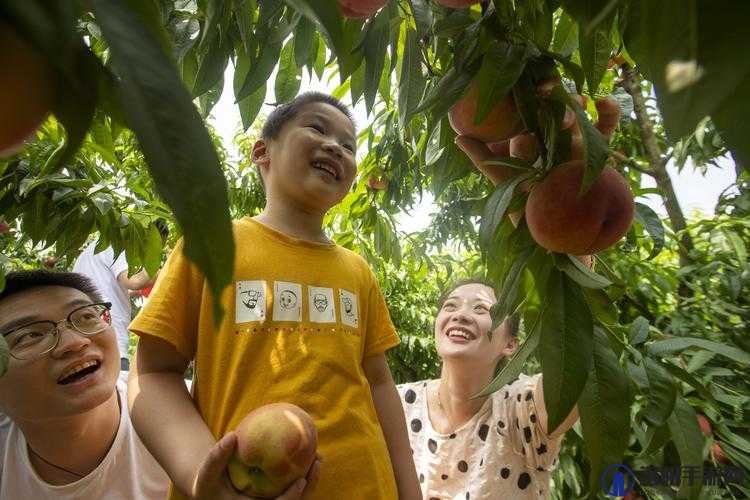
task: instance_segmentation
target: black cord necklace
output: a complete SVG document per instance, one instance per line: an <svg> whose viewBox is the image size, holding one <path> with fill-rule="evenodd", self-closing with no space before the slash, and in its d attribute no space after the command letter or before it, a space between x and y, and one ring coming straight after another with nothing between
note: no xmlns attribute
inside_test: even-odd
<svg viewBox="0 0 750 500"><path fill-rule="evenodd" d="M50 462L44 458L32 449L27 442L27 448L33 455L46 464L76 477L80 479L84 477L86 476L70 470L60 466L54 464Z"/></svg>

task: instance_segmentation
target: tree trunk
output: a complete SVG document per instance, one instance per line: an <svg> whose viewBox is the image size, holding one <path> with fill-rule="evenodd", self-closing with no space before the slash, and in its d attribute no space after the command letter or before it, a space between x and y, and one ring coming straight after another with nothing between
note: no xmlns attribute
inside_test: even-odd
<svg viewBox="0 0 750 500"><path fill-rule="evenodd" d="M645 98L642 92L641 79L634 69L626 67L623 71L623 87L632 97L641 137L650 167L643 172L653 177L662 194L665 207L673 229L676 233L680 233L678 251L680 267L686 267L690 262L689 252L694 248L693 241L687 229L686 220L678 201L669 175L666 168L666 161L658 142L649 116L647 112ZM679 288L679 295L685 297L691 295L689 287L682 282Z"/></svg>

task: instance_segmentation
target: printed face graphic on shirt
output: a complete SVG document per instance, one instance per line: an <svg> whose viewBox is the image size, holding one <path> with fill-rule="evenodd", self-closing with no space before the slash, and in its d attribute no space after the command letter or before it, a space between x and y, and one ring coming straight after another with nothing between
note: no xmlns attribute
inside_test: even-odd
<svg viewBox="0 0 750 500"><path fill-rule="evenodd" d="M235 323L265 321L266 291L266 281L258 280L251 281L240 281L236 282L236 288L235 292L236 296L235 307Z"/></svg>
<svg viewBox="0 0 750 500"><path fill-rule="evenodd" d="M292 309L297 303L297 297L295 293L290 290L282 290L279 298L282 309Z"/></svg>
<svg viewBox="0 0 750 500"><path fill-rule="evenodd" d="M302 285L297 283L274 281L273 316L273 321L290 321L301 322L302 310L300 297L302 296Z"/></svg>
<svg viewBox="0 0 750 500"><path fill-rule="evenodd" d="M357 329L359 320L358 315L358 306L357 297L354 293L341 289L340 294L341 318L342 323Z"/></svg>
<svg viewBox="0 0 750 500"><path fill-rule="evenodd" d="M336 323L336 316L334 298L334 292L332 288L308 286L308 312L311 323Z"/></svg>
<svg viewBox="0 0 750 500"><path fill-rule="evenodd" d="M315 308L318 312L323 312L328 306L328 300L326 296L322 294L315 294L313 298L313 304Z"/></svg>

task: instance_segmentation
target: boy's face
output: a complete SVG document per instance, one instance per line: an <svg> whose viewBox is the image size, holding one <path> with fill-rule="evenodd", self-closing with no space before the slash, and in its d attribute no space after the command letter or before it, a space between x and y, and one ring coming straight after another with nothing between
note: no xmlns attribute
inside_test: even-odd
<svg viewBox="0 0 750 500"><path fill-rule="evenodd" d="M354 126L350 119L335 107L320 101L303 105L292 119L285 123L276 139L256 141L253 151L253 161L261 168L268 199L295 206L309 213L322 214L342 200L349 190L356 174L356 160L355 156L356 140Z"/></svg>
<svg viewBox="0 0 750 500"><path fill-rule="evenodd" d="M23 361L11 357L8 370L0 379L0 410L16 421L37 421L80 414L90 410L105 402L112 397L119 372L119 355L115 333L111 326L91 337L84 337L60 323L59 343L53 350L39 359ZM73 309L93 302L88 296L77 289L59 286L40 286L17 293L0 301L0 332L37 321L59 321L67 317ZM65 377L72 370L92 361L99 366L93 373L74 383L70 383Z"/></svg>

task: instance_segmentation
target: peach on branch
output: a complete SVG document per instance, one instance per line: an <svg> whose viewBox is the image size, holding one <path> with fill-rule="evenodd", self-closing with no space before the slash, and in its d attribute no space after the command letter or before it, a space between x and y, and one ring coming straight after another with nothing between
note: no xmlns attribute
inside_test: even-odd
<svg viewBox="0 0 750 500"><path fill-rule="evenodd" d="M542 181L532 188L526 204L526 218L531 235L539 245L551 251L576 255L586 255L596 253L612 246L627 233L634 215L634 202L632 192L626 180L614 169L606 166L586 194L580 194L585 167L583 161L571 161L554 168Z"/></svg>
<svg viewBox="0 0 750 500"><path fill-rule="evenodd" d="M479 96L479 85L473 81L466 94L449 110L449 121L456 134L470 137L486 143L493 143L508 139L520 133L523 129L523 124L514 102L512 95L508 95L501 101L495 104L479 124L474 123L478 114Z"/></svg>
<svg viewBox="0 0 750 500"><path fill-rule="evenodd" d="M235 431L237 435L237 448L228 465L229 477L236 489L252 497L267 498L275 498L285 490L295 481L307 474L316 457L317 443L317 430L309 414L297 406L286 403L274 403L257 408L248 414L241 422Z"/></svg>
<svg viewBox="0 0 750 500"><path fill-rule="evenodd" d="M44 57L16 32L12 27L0 20L0 112L3 116L0 120L0 157L12 155L22 148L24 143L36 130L50 113L55 95L52 71Z"/></svg>
<svg viewBox="0 0 750 500"><path fill-rule="evenodd" d="M339 4L341 9L342 15L349 18L360 19L368 18L388 3L388 0L339 0Z"/></svg>

